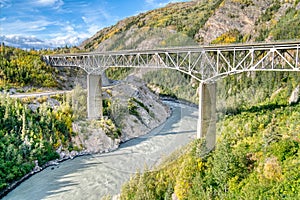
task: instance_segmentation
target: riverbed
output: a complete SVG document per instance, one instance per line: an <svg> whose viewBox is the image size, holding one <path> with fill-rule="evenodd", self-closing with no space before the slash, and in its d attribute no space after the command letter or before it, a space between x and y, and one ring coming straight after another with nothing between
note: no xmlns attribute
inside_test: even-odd
<svg viewBox="0 0 300 200"><path fill-rule="evenodd" d="M120 148L114 151L109 153L78 157L72 160L68 160L54 167L50 167L35 175L25 181L3 198L5 200L36 200L45 199L49 200L60 199L68 200L95 199L99 200L104 196L118 194L123 183L128 180L132 175L138 171L142 171L145 167L150 168L156 165L166 156L187 143L196 138L196 134L198 114L197 108L170 102L168 103L172 108L172 115L165 123L153 130L148 134L138 138L133 139L125 143L121 144Z"/></svg>

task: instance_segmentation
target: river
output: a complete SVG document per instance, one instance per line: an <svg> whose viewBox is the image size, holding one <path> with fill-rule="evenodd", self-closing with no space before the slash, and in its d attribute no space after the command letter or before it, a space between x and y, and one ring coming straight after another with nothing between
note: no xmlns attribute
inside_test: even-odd
<svg viewBox="0 0 300 200"><path fill-rule="evenodd" d="M147 166L149 168L159 163L162 158L168 155L178 148L188 143L196 137L196 133L198 113L197 108L168 102L173 110L171 117L165 123L153 130L147 135L134 139L122 144L119 149L109 153L78 157L72 160L68 160L55 167L50 167L35 175L25 181L3 198L5 200L38 200L43 199L52 200L56 199L73 200L86 200L99 199L108 194L119 194L122 184L126 181L136 172L143 169Z"/></svg>

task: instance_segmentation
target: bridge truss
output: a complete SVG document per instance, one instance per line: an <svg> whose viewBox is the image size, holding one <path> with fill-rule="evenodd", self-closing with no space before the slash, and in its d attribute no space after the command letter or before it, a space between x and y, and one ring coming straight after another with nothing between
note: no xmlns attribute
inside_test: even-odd
<svg viewBox="0 0 300 200"><path fill-rule="evenodd" d="M212 82L227 75L252 71L300 71L300 63L299 59L300 55L300 41L292 41L294 42L267 43L250 44L219 46L200 46L173 48L169 48L153 50L138 50L102 52L81 53L73 54L67 54L44 56L44 60L50 65L58 67L79 67L83 69L89 74L101 74L106 69L110 67L125 67L148 68L165 68L177 70L190 75L197 80L201 82Z"/></svg>

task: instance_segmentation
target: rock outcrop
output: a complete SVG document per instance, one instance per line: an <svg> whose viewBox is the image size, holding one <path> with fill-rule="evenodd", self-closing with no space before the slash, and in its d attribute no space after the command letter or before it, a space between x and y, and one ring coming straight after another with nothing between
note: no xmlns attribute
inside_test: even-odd
<svg viewBox="0 0 300 200"><path fill-rule="evenodd" d="M105 91L104 98L110 99L113 114L112 115L113 120L120 129L121 135L116 138L108 133L102 126L101 121L84 121L73 123L73 130L79 134L73 139L76 146L82 146L85 151L91 153L107 152L117 149L120 143L139 136L146 134L154 128L158 126L168 118L170 114L170 109L162 103L158 96L149 90L145 84L138 78L130 75L125 81L121 81L117 84L103 89ZM129 109L130 105L134 107L134 112L130 113ZM104 119L102 121L108 120L110 119Z"/></svg>
<svg viewBox="0 0 300 200"><path fill-rule="evenodd" d="M289 99L289 104L292 105L290 104L294 104L298 102L299 102L300 98L300 85L298 85L293 91Z"/></svg>

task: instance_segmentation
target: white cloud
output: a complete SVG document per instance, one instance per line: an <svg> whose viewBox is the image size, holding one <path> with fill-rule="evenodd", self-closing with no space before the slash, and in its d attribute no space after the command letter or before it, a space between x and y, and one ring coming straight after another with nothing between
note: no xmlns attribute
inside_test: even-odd
<svg viewBox="0 0 300 200"><path fill-rule="evenodd" d="M102 8L96 8L92 10L89 9L80 11L83 13L82 20L87 24L91 24L100 23L102 21L109 21L115 18L109 13L109 12Z"/></svg>
<svg viewBox="0 0 300 200"><path fill-rule="evenodd" d="M65 36L60 36L53 38L49 40L48 39L48 43L52 45L53 46L67 46L65 45L71 46L76 45L80 42L80 38L76 37L78 36L68 35L63 35Z"/></svg>
<svg viewBox="0 0 300 200"><path fill-rule="evenodd" d="M0 0L0 8L7 8L11 6L11 1L9 0Z"/></svg>
<svg viewBox="0 0 300 200"><path fill-rule="evenodd" d="M44 7L49 6L55 9L59 9L60 7L64 5L64 4L63 0L37 0L35 3L36 6Z"/></svg>
<svg viewBox="0 0 300 200"><path fill-rule="evenodd" d="M3 31L2 33L6 35L10 34L23 33L29 33L36 32L44 30L50 25L56 25L56 22L49 21L44 19L39 19L41 20L31 21L25 21L17 20L12 22L4 21L3 21L1 25L1 29L3 29Z"/></svg>
<svg viewBox="0 0 300 200"><path fill-rule="evenodd" d="M66 31L69 32L74 32L74 29L72 25L67 25L65 28Z"/></svg>
<svg viewBox="0 0 300 200"><path fill-rule="evenodd" d="M98 16L97 18L95 14L95 16L90 18L88 17L82 16L82 20L84 21L85 25L85 26L89 27L87 28L89 35L90 33L90 37L93 33L94 34L102 28L100 25L97 25L97 22L102 21L98 19Z"/></svg>
<svg viewBox="0 0 300 200"><path fill-rule="evenodd" d="M49 38L46 42L52 46L57 46L55 47L62 46L73 46L78 45L84 40L92 36L95 32L99 30L99 27L95 25L85 26L85 28L80 28L78 27L74 24L72 24L68 21L64 22L66 23L61 23L59 24L60 30L58 29L59 30L55 33L49 34L46 36Z"/></svg>
<svg viewBox="0 0 300 200"><path fill-rule="evenodd" d="M82 21L83 19L84 23L88 24L88 19L84 16L82 16Z"/></svg>
<svg viewBox="0 0 300 200"><path fill-rule="evenodd" d="M92 10L89 9L81 11L82 15L81 19L85 23L81 25L87 28L86 29L90 37L102 28L106 26L106 25L110 25L117 22L118 20L118 19L106 10L98 7Z"/></svg>
<svg viewBox="0 0 300 200"><path fill-rule="evenodd" d="M146 0L144 1L148 4L153 4L154 2L154 0Z"/></svg>
<svg viewBox="0 0 300 200"><path fill-rule="evenodd" d="M186 0L170 0L166 1L158 0L145 0L145 3L149 6L153 8L162 7L163 7L170 3L181 2L188 1Z"/></svg>
<svg viewBox="0 0 300 200"><path fill-rule="evenodd" d="M47 40L47 42L49 45L57 47L62 46L73 46L78 45L84 40L88 38L89 36L88 34L84 33L72 32L74 33L60 34L56 34L51 36L51 39Z"/></svg>
<svg viewBox="0 0 300 200"><path fill-rule="evenodd" d="M91 36L97 32L101 29L101 27L97 25L91 25L88 29L88 31L90 35Z"/></svg>
<svg viewBox="0 0 300 200"><path fill-rule="evenodd" d="M55 0L37 0L37 4L38 3L42 5L51 5L55 3L57 1Z"/></svg>

